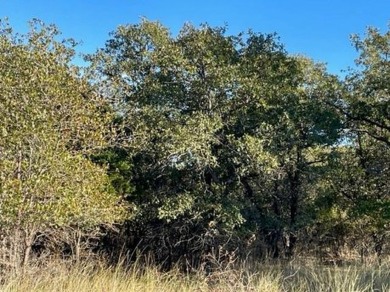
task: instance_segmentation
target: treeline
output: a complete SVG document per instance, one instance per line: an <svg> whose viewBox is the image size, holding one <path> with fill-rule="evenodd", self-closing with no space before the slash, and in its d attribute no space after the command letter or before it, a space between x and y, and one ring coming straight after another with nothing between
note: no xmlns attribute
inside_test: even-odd
<svg viewBox="0 0 390 292"><path fill-rule="evenodd" d="M152 255L156 261L168 268L177 263L197 267L213 256L222 261L233 256L258 259L269 257L282 259L305 255L325 260L339 260L370 256L380 257L389 253L390 217L390 102L390 31L383 34L373 28L368 29L364 39L354 35L352 41L358 52L357 68L342 79L327 72L325 66L303 57L288 55L276 35L250 32L231 36L221 27L185 25L177 36L172 36L168 29L155 22L143 21L139 24L118 27L102 49L85 57L89 67L79 68L72 64L76 45L73 40L59 41L57 28L33 20L30 32L24 36L14 33L9 25L2 23L0 37L0 267L10 269L22 267L32 260L57 255L79 260L84 250L105 255L112 260L137 250Z"/></svg>

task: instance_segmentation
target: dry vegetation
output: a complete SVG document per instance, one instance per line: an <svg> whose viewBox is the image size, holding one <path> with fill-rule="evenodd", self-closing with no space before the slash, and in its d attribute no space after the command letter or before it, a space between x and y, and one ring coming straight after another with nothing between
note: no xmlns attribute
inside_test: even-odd
<svg viewBox="0 0 390 292"><path fill-rule="evenodd" d="M182 272L178 269L173 269L168 272L163 272L156 265L142 261L137 261L128 267L122 264L110 267L100 261L92 261L76 264L59 260L52 261L43 268L38 265L32 266L23 273L15 273L2 279L1 291L77 291L81 292L92 291L160 291L253 291L344 291L390 291L390 264L379 265L375 264L365 265L329 266L314 264L290 263L286 264L266 262L262 263L237 265L233 263L223 264L214 263L214 271L206 272L207 268L191 272Z"/></svg>

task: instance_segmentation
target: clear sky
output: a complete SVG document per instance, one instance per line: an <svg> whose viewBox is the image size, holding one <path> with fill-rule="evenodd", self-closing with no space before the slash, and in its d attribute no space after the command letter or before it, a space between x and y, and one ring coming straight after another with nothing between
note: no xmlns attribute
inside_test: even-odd
<svg viewBox="0 0 390 292"><path fill-rule="evenodd" d="M299 53L328 64L328 68L331 73L340 74L341 70L353 65L353 61L357 55L349 40L349 36L353 33L364 34L366 26L375 26L383 32L387 30L390 22L390 0L245 0L196 0L80 0L0 0L0 18L8 17L11 24L17 32L25 32L27 28L27 21L33 18L38 18L48 23L55 23L63 33L63 37L71 37L84 43L78 49L84 53L90 53L103 46L108 37L109 32L114 30L119 24L138 23L141 17L145 17L150 20L157 20L171 29L174 35L186 21L197 25L206 22L213 26L228 25L228 33L233 34L250 29L257 32L269 33L274 32L278 33L287 50L294 54Z"/></svg>

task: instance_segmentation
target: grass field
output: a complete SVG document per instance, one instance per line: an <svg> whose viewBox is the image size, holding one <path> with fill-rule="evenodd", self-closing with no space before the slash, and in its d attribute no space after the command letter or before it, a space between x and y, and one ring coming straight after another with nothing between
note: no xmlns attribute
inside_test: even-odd
<svg viewBox="0 0 390 292"><path fill-rule="evenodd" d="M90 292L154 291L158 292L179 291L265 291L269 292L278 291L327 291L331 292L386 291L390 291L390 264L364 266L354 265L344 267L312 265L257 264L257 266L236 268L231 267L217 270L212 273L207 274L200 271L186 274L175 269L169 272L160 272L158 268L151 265L146 268L136 263L127 269L119 267L113 268L97 264L83 264L67 265L62 262L57 262L43 268L35 267L29 268L24 274L12 275L3 280L0 290L5 292L12 291L19 292L52 291L59 292L63 291Z"/></svg>

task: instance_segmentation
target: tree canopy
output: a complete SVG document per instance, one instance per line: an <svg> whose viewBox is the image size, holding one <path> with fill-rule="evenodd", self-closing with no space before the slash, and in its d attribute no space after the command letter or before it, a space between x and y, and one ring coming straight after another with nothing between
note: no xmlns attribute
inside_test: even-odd
<svg viewBox="0 0 390 292"><path fill-rule="evenodd" d="M34 20L29 34L25 36L16 35L5 23L0 32L0 114L0 230L24 230L26 239L31 240L37 231L43 232L48 228L71 226L83 228L118 221L124 219L126 209L112 187L105 169L92 163L87 156L108 145L110 132L109 124L111 114L105 108L107 103L94 93L86 81L78 76L76 68L69 63L74 53L72 43L68 45L54 40L59 31L53 26L45 26Z"/></svg>
<svg viewBox="0 0 390 292"><path fill-rule="evenodd" d="M387 58L383 44L377 47L371 43L374 37L379 42L385 42L376 30L370 30L366 41L355 40L357 47L364 52L358 62L367 68L350 76L345 83L327 73L325 67L306 58L288 55L275 35L251 33L227 36L225 28L215 28L205 25L198 28L186 24L175 38L159 23L144 21L139 24L119 27L105 47L89 58L94 80L99 80L97 87L111 102L118 114L118 123L123 128L121 145L133 160L131 183L136 187L129 199L139 207L141 223L159 228L162 237L169 236L159 227L168 226L176 231L176 241L191 238L194 232L200 237L218 234L253 234L267 240L274 256L279 256L281 247L287 254L292 255L297 240L306 240L301 235L310 231L313 226L331 218L340 201L332 198L335 188L347 182L337 180L345 175L348 181L357 169L346 163L337 178L329 176L345 158L348 162L358 137L353 134L364 132L373 138L373 143L385 142L388 98L377 94L372 99L377 100L373 107L363 106L359 99L371 104L369 100L357 93L368 88L363 81L370 75L385 69L378 64L389 65L377 59ZM357 122L365 127L373 127L371 131L356 128ZM330 205L321 205L322 200L333 200ZM360 110L368 110L372 116L364 115ZM366 187L367 181L363 179L361 187ZM372 47L379 49L379 53L372 51ZM382 151L389 148L382 144ZM373 69L372 62L379 68ZM385 161L376 162L383 166ZM383 175L389 175L385 168ZM382 195L387 191L380 189Z"/></svg>
<svg viewBox="0 0 390 292"><path fill-rule="evenodd" d="M58 29L34 22L30 34L19 37L6 25L0 33L0 68L2 73L0 87L0 220L3 226L17 226L34 231L63 226L88 227L124 221L121 234L129 248L142 245L164 263L172 264L179 259L201 260L203 255L217 247L244 252L253 249L256 256L291 257L298 252L332 253L338 257L350 238L372 243L378 256L386 246L390 216L389 179L389 34L370 28L365 38L352 37L359 54L357 61L358 69L350 72L344 80L327 72L325 65L316 63L306 57L289 55L275 34L262 34L251 31L232 36L222 27L184 25L176 37L160 23L143 20L140 24L120 26L106 43L105 47L85 58L91 64L81 72L70 63L74 53L73 41L57 42Z"/></svg>

